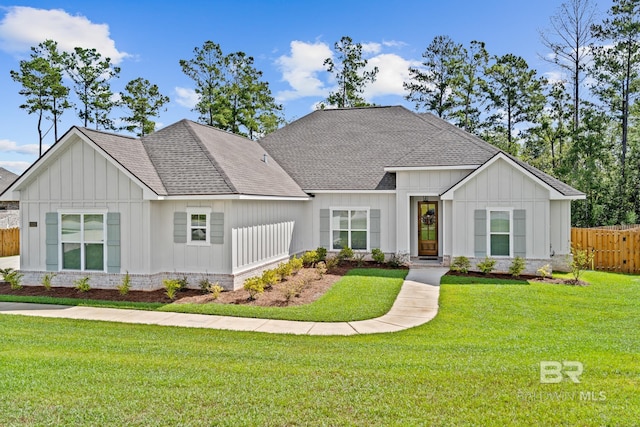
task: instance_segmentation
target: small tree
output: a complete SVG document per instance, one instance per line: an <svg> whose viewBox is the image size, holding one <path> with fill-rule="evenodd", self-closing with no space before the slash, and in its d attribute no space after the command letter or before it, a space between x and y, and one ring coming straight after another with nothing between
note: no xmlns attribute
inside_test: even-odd
<svg viewBox="0 0 640 427"><path fill-rule="evenodd" d="M140 77L129 82L125 87L125 92L121 93L121 104L130 110L130 115L121 118L127 124L122 128L131 132L136 132L138 136L145 136L155 131L155 122L150 119L159 116L159 112L164 105L169 102L169 97L165 96L161 94L157 85L151 83L147 80Z"/></svg>
<svg viewBox="0 0 640 427"><path fill-rule="evenodd" d="M594 257L594 253L590 252L586 249L582 249L579 245L571 245L571 255L568 261L569 266L572 274L574 278L575 283L579 282L580 277L585 270L590 268L592 264Z"/></svg>

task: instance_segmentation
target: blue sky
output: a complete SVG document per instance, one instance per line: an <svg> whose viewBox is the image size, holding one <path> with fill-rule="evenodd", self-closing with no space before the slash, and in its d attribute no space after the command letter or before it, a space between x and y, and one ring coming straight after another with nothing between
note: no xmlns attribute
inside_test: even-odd
<svg viewBox="0 0 640 427"><path fill-rule="evenodd" d="M170 97L171 101L158 120L160 126L173 123L183 118L197 120L197 113L191 111L194 102L193 83L180 71L179 60L193 58L193 49L210 40L220 44L225 53L243 51L255 58L256 68L262 71L278 101L283 104L285 117L290 121L308 114L332 89L331 77L321 65L329 55L334 42L347 35L364 46L366 58L380 70L375 84L369 87L365 97L376 104L413 106L405 101L401 83L407 78L407 66L420 63L422 53L436 35L447 35L466 46L472 40L485 41L490 54L514 53L523 57L541 74L553 72L553 67L539 58L545 53L538 32L548 27L550 16L556 13L563 0L487 0L479 1L449 0L397 1L325 0L321 2L276 0L270 1L191 1L187 2L116 0L105 2L72 0L50 1L19 1L0 5L0 165L19 174L37 159L37 117L19 108L24 99L18 93L21 87L10 78L9 71L18 69L20 60L29 57L29 48L48 38L58 41L60 47L94 47L122 67L120 78L112 82L112 90L119 93L127 82L138 77L143 77L158 85L162 93ZM75 112L67 111L60 126L60 134L80 123ZM602 18L612 1L598 1L598 9ZM52 132L44 141L53 144ZM122 112L114 111L113 117L121 116Z"/></svg>

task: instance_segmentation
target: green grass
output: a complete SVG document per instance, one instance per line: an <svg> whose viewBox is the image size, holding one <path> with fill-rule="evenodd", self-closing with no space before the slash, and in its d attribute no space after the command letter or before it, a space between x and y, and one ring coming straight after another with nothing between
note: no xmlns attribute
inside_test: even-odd
<svg viewBox="0 0 640 427"><path fill-rule="evenodd" d="M583 277L592 285L584 287L533 283L529 285L495 283L442 285L439 316L425 325L398 333L344 337L293 336L0 315L0 425L250 425L281 426L285 425L396 426L419 425L637 425L640 412L640 277L588 272ZM585 367L579 383L540 384L540 361L580 361Z"/></svg>
<svg viewBox="0 0 640 427"><path fill-rule="evenodd" d="M408 270L358 269L353 269L331 287L322 297L310 304L286 307L267 307L227 304L168 304L103 301L83 299L0 295L0 301L17 302L30 302L51 304L107 307L203 314L290 320L321 321L327 322L363 320L378 317L388 312L396 298Z"/></svg>

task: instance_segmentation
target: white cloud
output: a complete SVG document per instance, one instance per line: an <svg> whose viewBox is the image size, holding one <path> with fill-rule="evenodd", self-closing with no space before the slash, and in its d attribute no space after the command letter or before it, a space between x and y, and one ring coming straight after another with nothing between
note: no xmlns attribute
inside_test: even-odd
<svg viewBox="0 0 640 427"><path fill-rule="evenodd" d="M333 53L327 44L321 42L309 43L295 40L290 43L291 50L289 55L282 55L276 60L276 64L282 73L282 80L287 82L293 89L278 92L275 97L280 101L285 101L310 96L325 96L329 93L323 81L318 78L318 73L325 71L324 62L326 58L333 57Z"/></svg>
<svg viewBox="0 0 640 427"><path fill-rule="evenodd" d="M368 43L362 43L362 50L363 54L377 54L381 52L382 46L380 43L372 42Z"/></svg>
<svg viewBox="0 0 640 427"><path fill-rule="evenodd" d="M407 46L407 43L400 41L390 40L392 41L383 41L382 44L386 47L402 47Z"/></svg>
<svg viewBox="0 0 640 427"><path fill-rule="evenodd" d="M19 154L32 155L39 155L39 144L34 144L18 145L16 142L4 139L0 139L0 152L10 152ZM43 154L50 146L46 144L42 145Z"/></svg>
<svg viewBox="0 0 640 427"><path fill-rule="evenodd" d="M179 87L175 87L175 92L177 97L176 102L180 105L191 109L195 108L195 107L199 100L199 97L195 90L187 88Z"/></svg>
<svg viewBox="0 0 640 427"><path fill-rule="evenodd" d="M566 77L565 74L561 71L548 71L543 74L544 76L550 84L566 81Z"/></svg>
<svg viewBox="0 0 640 427"><path fill-rule="evenodd" d="M48 39L55 40L58 44L59 49L65 51L72 51L74 47L94 48L102 55L111 59L112 63L117 64L130 55L117 49L114 41L110 37L108 24L97 24L80 15L73 16L61 9L38 9L30 7L13 6L6 8L7 12L0 24L0 49L10 52L27 52L31 46L35 46Z"/></svg>
<svg viewBox="0 0 640 427"><path fill-rule="evenodd" d="M0 161L0 167L6 168L8 170L17 174L22 174L30 165L31 167L31 163L22 161Z"/></svg>
<svg viewBox="0 0 640 427"><path fill-rule="evenodd" d="M419 62L405 59L395 54L382 54L369 59L367 68L371 69L377 66L379 71L374 82L366 87L365 92L365 97L370 100L376 96L395 95L405 96L406 92L403 87L403 82L408 81L410 76L408 70L410 66L414 66L419 64Z"/></svg>

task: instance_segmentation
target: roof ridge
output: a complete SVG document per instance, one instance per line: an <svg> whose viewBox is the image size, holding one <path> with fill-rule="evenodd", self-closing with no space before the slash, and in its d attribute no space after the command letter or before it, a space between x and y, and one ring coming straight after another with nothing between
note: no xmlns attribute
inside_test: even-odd
<svg viewBox="0 0 640 427"><path fill-rule="evenodd" d="M192 127L195 124L205 127L210 130L212 129L220 131L230 135L236 135L230 132L226 132L220 129L210 126L197 123L190 120L184 119L188 131L194 138L198 145L212 165L220 174L232 192L239 193L239 192L236 186L228 175L213 156L211 154L200 138Z"/></svg>

